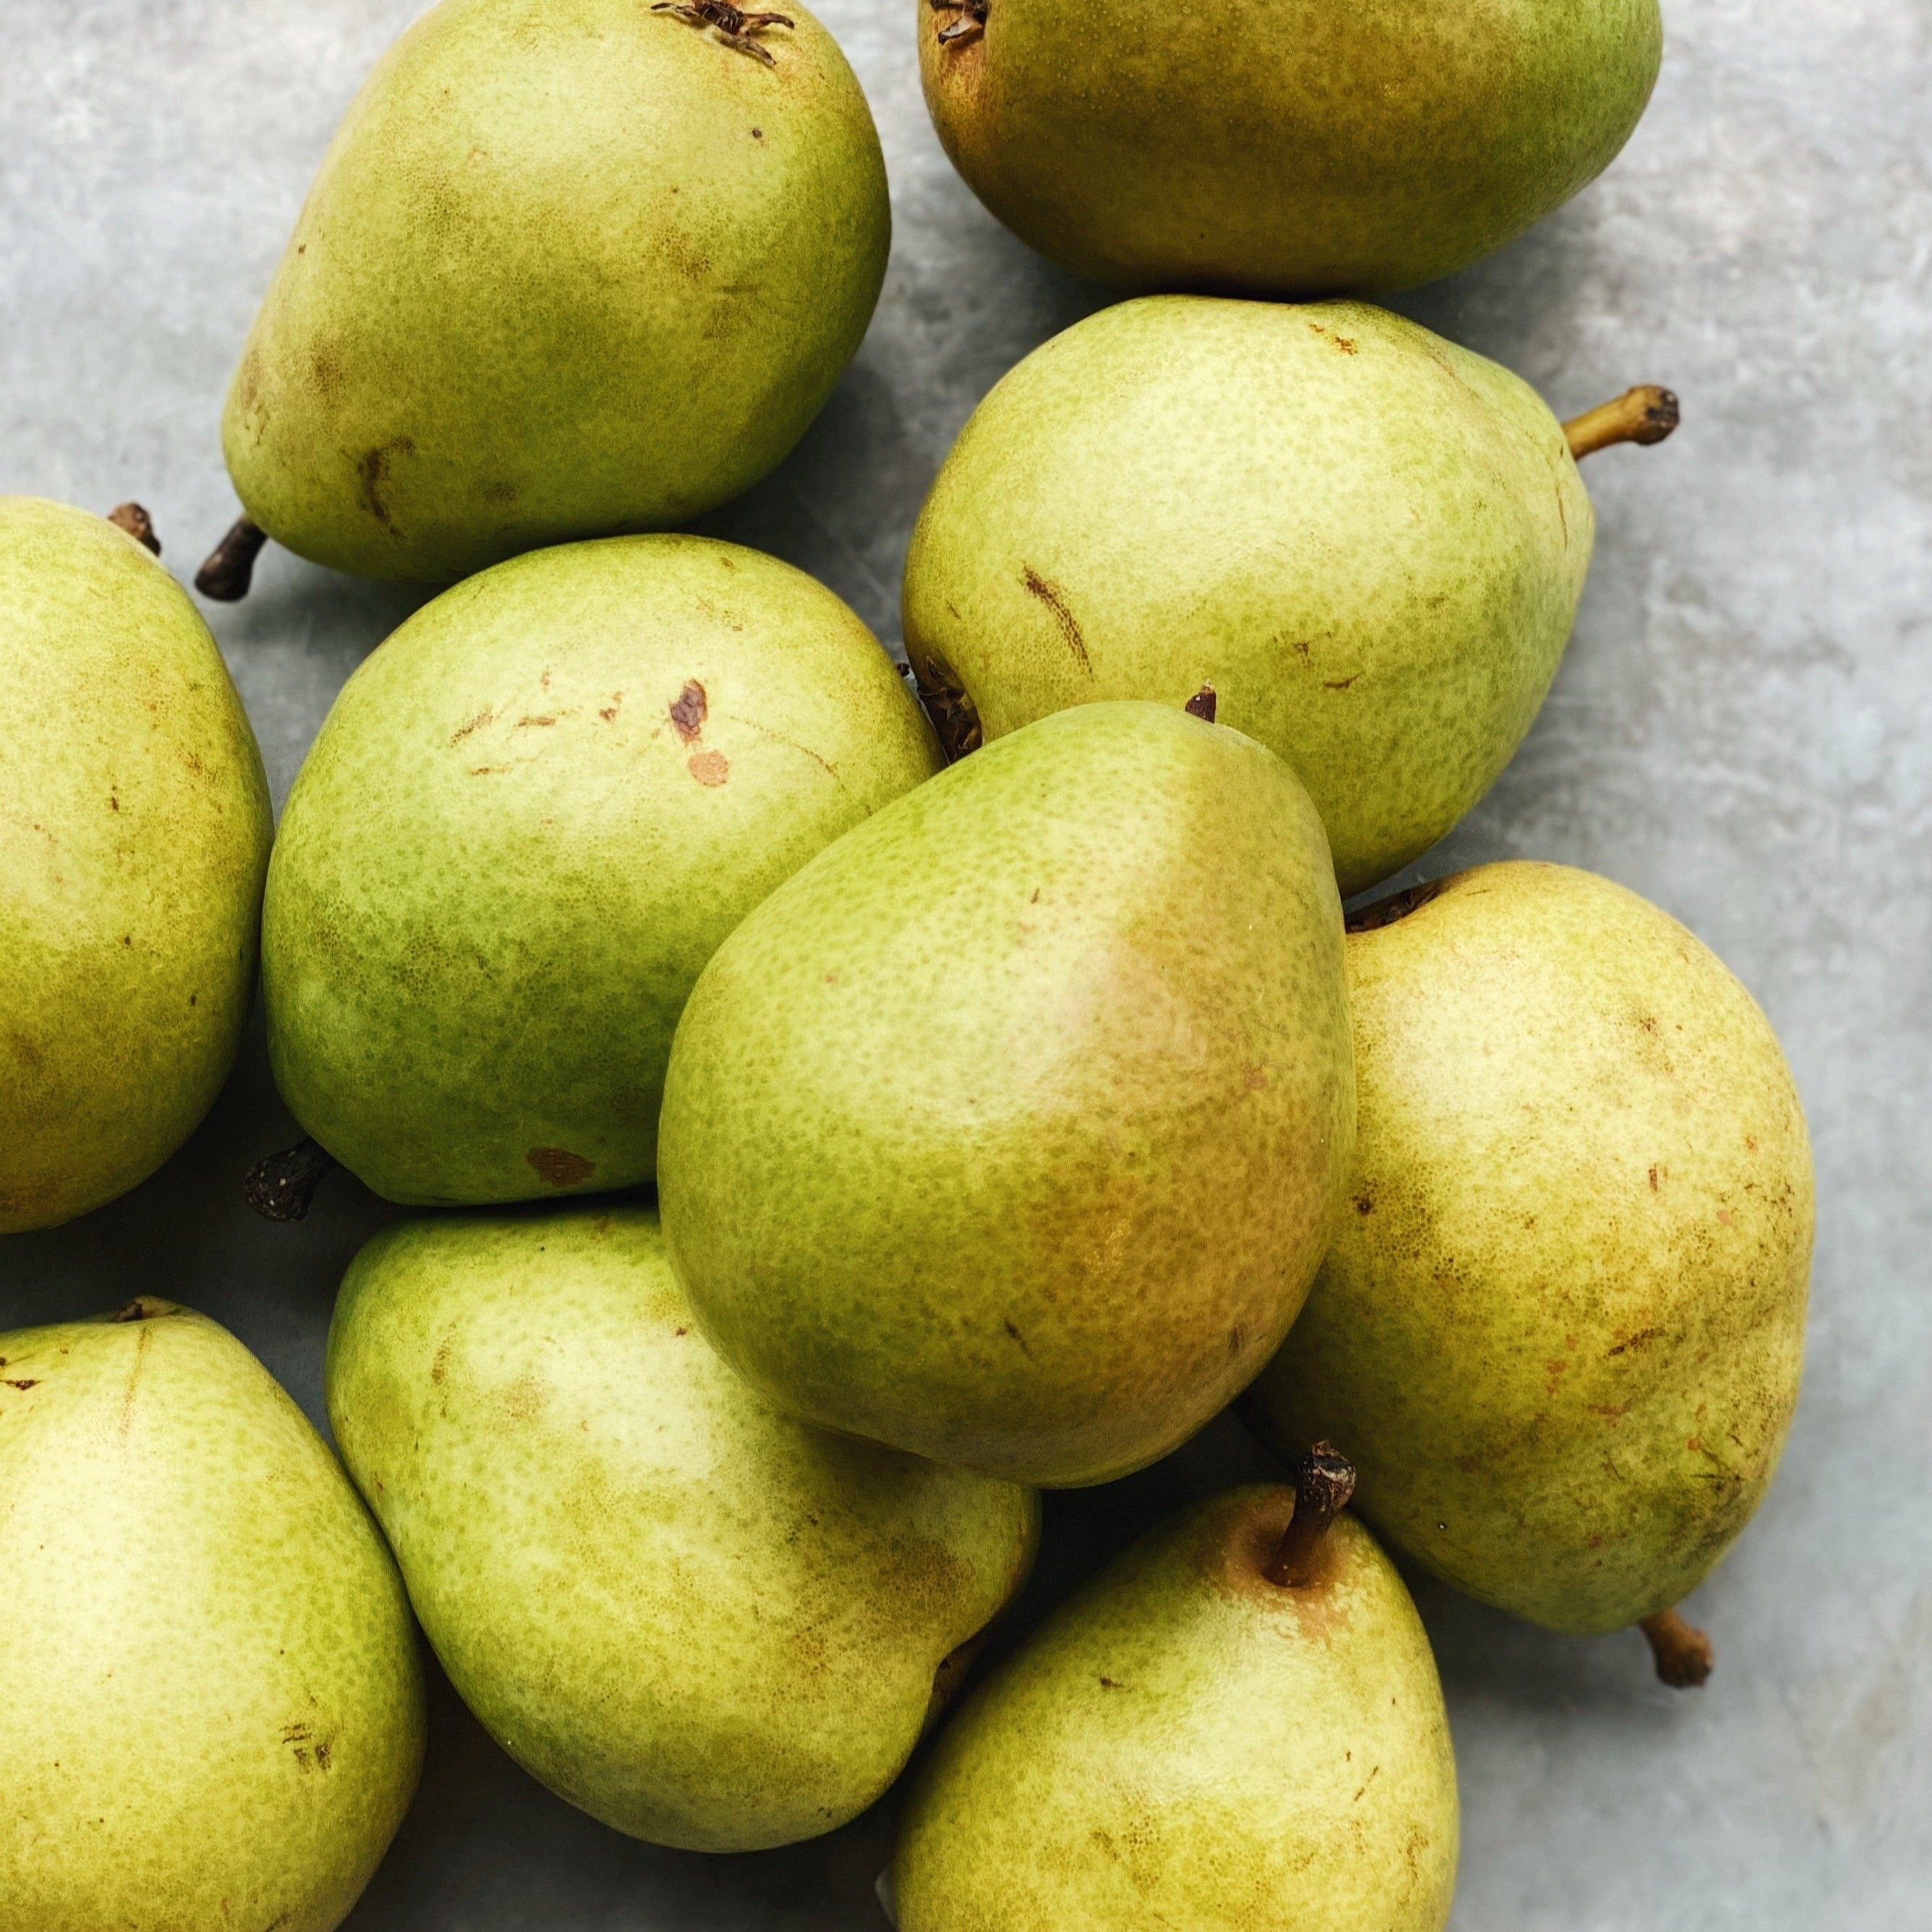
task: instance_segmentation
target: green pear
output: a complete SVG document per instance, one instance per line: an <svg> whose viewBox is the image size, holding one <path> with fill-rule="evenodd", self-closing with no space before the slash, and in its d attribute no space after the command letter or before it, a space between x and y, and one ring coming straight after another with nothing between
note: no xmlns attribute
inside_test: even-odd
<svg viewBox="0 0 1932 1932"><path fill-rule="evenodd" d="M189 1310L142 1298L114 1316L0 1334L0 1647L8 1690L0 1713L0 1932L329 1932L347 1916L396 1832L414 1791L424 1746L424 1694L410 1609L391 1557L340 1467L292 1400L232 1335Z"/></svg>
<svg viewBox="0 0 1932 1932"><path fill-rule="evenodd" d="M982 400L940 473L914 531L904 584L907 652L956 752L1072 704L1131 696L1178 704L1206 683L1216 692L1220 720L1258 739L1292 764L1321 811L1346 896L1398 871L1448 832L1500 773L1541 705L1568 638L1591 558L1594 519L1565 431L1533 391L1511 373L1395 315L1360 303L1285 306L1172 296L1128 302L1088 318L1033 352ZM1577 451L1669 434L1675 399L1643 390L1570 426Z"/></svg>
<svg viewBox="0 0 1932 1932"><path fill-rule="evenodd" d="M421 610L362 664L340 693L291 791L270 869L262 934L270 1058L284 1096L308 1132L378 1192L398 1202L483 1203L628 1185L652 1178L660 1090L676 1017L705 960L747 911L820 848L932 772L940 755L918 704L872 635L843 602L804 574L760 554L705 538L655 536L562 547L513 560L459 585Z"/></svg>
<svg viewBox="0 0 1932 1932"><path fill-rule="evenodd" d="M255 739L213 639L187 596L136 538L102 518L44 500L0 499L0 1233L50 1226L105 1203L146 1178L188 1137L213 1101L231 1068L252 994L257 922L272 826L267 789Z"/></svg>
<svg viewBox="0 0 1932 1932"><path fill-rule="evenodd" d="M1297 1492L1267 1486L1240 1490L1192 1508L1130 1550L964 1702L916 1777L883 1893L902 1932L1438 1932L1448 1916L1458 1857L1458 1805L1450 1736L1431 1649L1402 1581L1365 1530L1331 1510L1346 1492L1346 1468L1322 1446Z"/></svg>
<svg viewBox="0 0 1932 1932"><path fill-rule="evenodd" d="M1403 288L1454 272L1522 232L1593 179L1622 149L1646 106L1661 60L1658 0L1362 0L1341 7L1328 0L916 0L925 96L942 145L975 194L1024 241L1076 272L1127 286L1286 296Z"/></svg>
<svg viewBox="0 0 1932 1932"><path fill-rule="evenodd" d="M1722 964L1673 920L1622 886L1569 867L1514 862L1479 868L1372 910L1348 944L1361 1112L1348 1211L1300 1322L1252 1395L1262 1431L1289 1444L1325 1434L1359 1466L1364 1513L1414 1561L1484 1601L1560 1630L1593 1634L1651 1618L1666 1672L1695 1665L1664 1654L1687 1633L1666 1611L1713 1570L1770 1484L1798 1395L1813 1227L1813 1180L1804 1122L1788 1067L1764 1016Z"/></svg>
<svg viewBox="0 0 1932 1932"><path fill-rule="evenodd" d="M677 525L744 490L785 455L817 413L861 340L881 285L890 232L886 178L877 134L860 88L830 34L801 6L728 30L728 6L652 7L646 0L442 0L393 46L359 92L325 159L238 366L223 422L229 470L254 525L308 558L368 576L446 583L521 550L567 539ZM209 583L212 594L241 595L240 581Z"/></svg>
<svg viewBox="0 0 1932 1932"><path fill-rule="evenodd" d="M635 1208L407 1222L380 1234L350 1268L329 1336L328 1410L346 1460L390 1537L426 1631L458 1690L502 1745L553 1790L617 1829L660 1843L716 1852L769 1846L823 1834L870 1805L898 1774L954 1668L948 1661L1012 1596L1031 1563L1037 1507L1030 1492L808 1429L771 1412L706 1346L666 1262L655 1215Z"/></svg>
<svg viewBox="0 0 1932 1932"><path fill-rule="evenodd" d="M808 1420L1015 1480L1060 1486L1102 1482L1155 1460L1192 1435L1252 1378L1298 1312L1342 1203L1354 1118L1339 903L1319 821L1290 771L1252 740L1178 710L1125 702L1058 713L955 766L828 848L741 925L700 976L674 1041L661 1127L659 1184L667 1242L699 1320L720 1353L775 1403Z"/></svg>

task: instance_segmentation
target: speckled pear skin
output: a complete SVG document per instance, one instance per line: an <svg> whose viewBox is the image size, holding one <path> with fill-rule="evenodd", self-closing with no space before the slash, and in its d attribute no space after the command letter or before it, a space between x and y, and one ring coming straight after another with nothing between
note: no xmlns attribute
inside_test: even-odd
<svg viewBox="0 0 1932 1932"><path fill-rule="evenodd" d="M1402 1582L1364 1529L1345 1515L1328 1532L1326 1572L1299 1589L1270 1582L1264 1570L1293 1512L1292 1491L1254 1486L1201 1504L1136 1544L965 1701L916 1775L905 1804L890 1882L900 1932L1439 1932L1449 1912L1458 1858L1458 1804L1450 1737L1432 1654Z"/></svg>
<svg viewBox="0 0 1932 1932"><path fill-rule="evenodd" d="M1348 940L1361 1112L1350 1209L1299 1324L1251 1396L1254 1418L1284 1447L1327 1434L1358 1468L1358 1504L1393 1544L1444 1580L1490 1604L1562 1631L1606 1632L1674 1604L1712 1572L1762 1499L1774 1474L1798 1395L1813 1228L1813 1178L1804 1118L1788 1067L1763 1014L1720 962L1682 927L1632 892L1584 871L1511 862L1466 872L1400 920Z"/></svg>
<svg viewBox="0 0 1932 1932"><path fill-rule="evenodd" d="M1186 1439L1249 1382L1299 1309L1340 1207L1353 1127L1352 1082L1338 904L1319 822L1288 768L1240 734L1157 705L1120 703L1061 712L976 752L832 845L740 926L700 977L674 1042L661 1130L659 1191L672 1259L713 1345L772 1402L806 1419L968 1468L1046 1486L1096 1484L1152 1461Z"/></svg>
<svg viewBox="0 0 1932 1932"><path fill-rule="evenodd" d="M377 1192L401 1202L488 1203L626 1186L652 1178L662 1081L679 1011L705 959L748 910L820 848L935 770L940 754L920 706L876 640L844 604L808 576L763 554L707 539L665 535L564 546L511 561L452 590L416 614L358 669L338 698L290 794L271 866L262 934L270 1056L282 1094L305 1129Z"/></svg>
<svg viewBox="0 0 1932 1932"><path fill-rule="evenodd" d="M254 735L213 639L188 596L141 544L100 517L40 499L2 497L0 508L0 1233L51 1226L105 1203L146 1178L188 1137L216 1096L232 1065L252 994L258 916L272 828L267 788Z"/></svg>
<svg viewBox="0 0 1932 1932"><path fill-rule="evenodd" d="M1282 296L1390 291L1452 273L1526 230L1594 178L1624 146L1646 105L1660 64L1663 33L1656 0L989 0L983 33L940 44L964 13L917 0L917 36L927 104L947 154L981 200L1025 242L1075 272L1127 287Z"/></svg>
<svg viewBox="0 0 1932 1932"><path fill-rule="evenodd" d="M416 1786L424 1744L423 1691L413 1624L396 1568L342 1470L293 1402L232 1335L192 1311L144 1298L116 1316L0 1334L0 1932L332 1931L350 1911L399 1826Z"/></svg>
<svg viewBox="0 0 1932 1932"><path fill-rule="evenodd" d="M757 35L771 65L642 0L443 0L400 38L360 91L325 159L240 361L223 418L224 445L234 485L251 516L278 542L318 562L371 577L446 583L521 550L568 539L677 525L744 490L784 456L819 410L862 338L881 286L890 230L884 160L864 94L830 34L802 7L785 8L795 25Z"/></svg>
<svg viewBox="0 0 1932 1932"><path fill-rule="evenodd" d="M1127 302L1087 319L1033 352L982 400L942 470L914 530L904 584L907 651L927 685L963 686L990 738L1070 704L1130 696L1180 704L1206 682L1216 691L1219 719L1263 742L1294 766L1322 814L1345 896L1390 876L1446 835L1498 776L1539 710L1567 642L1592 556L1594 512L1560 426L1534 391L1511 373L1388 312L1356 302L1285 307L1185 296Z"/></svg>
<svg viewBox="0 0 1932 1932"><path fill-rule="evenodd" d="M344 1455L396 1549L419 1616L452 1682L494 1737L550 1788L610 1826L652 1841L712 1852L769 1847L824 1833L863 1810L892 1782L922 1732L940 1663L1004 1606L1030 1567L1038 1516L1031 1492L806 1428L762 1404L705 1345L665 1260L655 1215L631 1207L407 1222L382 1232L351 1266L330 1333L328 1409Z"/></svg>

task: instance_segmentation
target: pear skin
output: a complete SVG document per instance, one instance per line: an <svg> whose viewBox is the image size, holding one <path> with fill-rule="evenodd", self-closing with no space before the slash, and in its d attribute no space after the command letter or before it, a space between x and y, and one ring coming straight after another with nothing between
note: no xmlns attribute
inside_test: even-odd
<svg viewBox="0 0 1932 1932"><path fill-rule="evenodd" d="M806 1419L968 1468L1043 1486L1108 1480L1176 1448L1245 1386L1296 1315L1341 1204L1354 1111L1339 910L1327 844L1306 795L1282 763L1249 738L1174 707L1114 703L1059 712L976 752L832 845L745 920L706 966L680 1024L666 1083L658 1177L668 1244L698 1318L718 1351L772 1402Z"/></svg>
<svg viewBox="0 0 1932 1932"><path fill-rule="evenodd" d="M51 1226L106 1202L146 1178L188 1136L213 1101L231 1068L252 996L259 911L272 831L268 789L254 735L213 638L188 596L140 542L106 519L40 499L0 499L0 1233Z"/></svg>
<svg viewBox="0 0 1932 1932"><path fill-rule="evenodd" d="M1661 62L1663 27L1654 0L1360 0L1342 8L1319 0L915 0L922 74L928 110L948 156L980 200L1024 241L1074 272L1129 288L1282 296L1387 292L1450 274L1528 229L1594 178L1623 147L1646 107Z"/></svg>
<svg viewBox="0 0 1932 1932"><path fill-rule="evenodd" d="M0 1932L173 1932L220 1928L332 1932L362 1892L410 1804L424 1750L424 1693L410 1610L390 1555L338 1465L293 1402L240 1342L213 1322L169 1303L142 1299L115 1316L0 1334L0 1648L7 1688L0 1709Z"/></svg>
<svg viewBox="0 0 1932 1932"><path fill-rule="evenodd" d="M661 1086L678 1012L706 958L753 905L827 843L931 774L940 754L916 702L870 632L837 597L802 573L756 552L700 538L651 536L556 548L483 572L422 608L364 663L340 694L292 788L274 848L262 926L270 1060L283 1095L308 1134L380 1194L406 1203L489 1203L626 1186L652 1178Z"/></svg>
<svg viewBox="0 0 1932 1932"><path fill-rule="evenodd" d="M890 230L884 160L865 97L831 35L801 6L788 8L785 23L736 38L642 0L442 0L402 35L360 90L325 158L238 363L223 418L224 444L233 484L255 525L304 557L367 576L447 583L521 550L574 538L676 526L741 491L778 462L812 422L860 342L881 286Z"/></svg>
<svg viewBox="0 0 1932 1932"><path fill-rule="evenodd" d="M1264 1486L1237 1490L1189 1510L1129 1550L964 1701L913 1780L886 1886L900 1932L1139 1932L1154 1925L1180 1932L1441 1932L1453 1895L1460 1836L1454 1766L1442 1695L1430 1646L1402 1580L1364 1529L1345 1514L1328 1525L1290 1582L1270 1574L1298 1508L1292 1490Z"/></svg>
<svg viewBox="0 0 1932 1932"><path fill-rule="evenodd" d="M328 1354L328 1409L345 1457L390 1536L426 1631L456 1687L494 1737L550 1788L617 1829L659 1843L718 1852L779 1845L830 1831L868 1806L894 1778L920 1736L951 1658L1010 1598L1031 1564L1038 1510L1030 1492L809 1430L770 1410L706 1346L665 1261L655 1216L636 1207L409 1222L385 1231L359 1255L344 1285Z"/></svg>
<svg viewBox="0 0 1932 1932"><path fill-rule="evenodd" d="M1219 720L1264 742L1293 766L1321 812L1345 897L1387 878L1436 843L1487 791L1538 712L1566 645L1592 554L1594 512L1562 427L1533 389L1509 371L1401 317L1359 302L1294 307L1170 296L1125 303L1084 320L1032 352L982 401L941 470L914 532L902 600L907 651L940 719L963 709L990 740L1056 710L1097 700L1137 698L1179 705L1204 685L1216 692Z"/></svg>
<svg viewBox="0 0 1932 1932"><path fill-rule="evenodd" d="M1784 1058L1764 1014L1720 962L1671 918L1617 884L1567 866L1514 862L1478 868L1370 910L1348 941L1361 1112L1348 1209L1298 1327L1252 1394L1251 1418L1280 1443L1327 1435L1360 1470L1359 1507L1394 1545L1447 1581L1491 1604L1564 1632L1602 1633L1664 1612L1709 1575L1761 1502L1774 1473L1798 1394L1813 1225L1813 1176L1803 1114Z"/></svg>

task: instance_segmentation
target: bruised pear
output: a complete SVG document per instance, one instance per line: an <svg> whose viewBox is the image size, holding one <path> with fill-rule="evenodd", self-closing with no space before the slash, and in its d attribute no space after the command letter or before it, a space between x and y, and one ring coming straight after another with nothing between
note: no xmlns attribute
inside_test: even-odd
<svg viewBox="0 0 1932 1932"><path fill-rule="evenodd" d="M767 1847L828 1832L870 1804L893 1779L962 1667L958 1653L1016 1589L1032 1559L1037 1505L1028 1491L814 1430L771 1411L705 1345L665 1260L655 1215L637 1208L448 1218L394 1226L370 1243L349 1270L330 1334L328 1411L345 1457L392 1540L424 1627L454 1684L494 1737L550 1788L617 1829L657 1842L717 1852Z"/></svg>
<svg viewBox="0 0 1932 1932"><path fill-rule="evenodd" d="M560 547L514 560L460 584L418 612L361 666L340 694L292 790L276 843L263 917L263 970L271 1061L284 1099L310 1137L380 1194L406 1203L482 1204L628 1186L652 1178L662 1078L679 1012L705 960L747 911L823 846L929 775L939 756L928 724L891 661L847 605L805 574L756 552L698 537L655 535Z"/></svg>
<svg viewBox="0 0 1932 1932"><path fill-rule="evenodd" d="M883 158L865 98L830 33L802 6L747 20L733 8L623 0L443 0L406 32L364 84L328 152L240 360L224 415L224 448L248 518L202 573L208 595L240 596L261 531L315 561L371 577L447 583L520 550L573 538L676 526L743 490L782 459L816 415L862 337L884 277L890 226Z"/></svg>
<svg viewBox="0 0 1932 1932"><path fill-rule="evenodd" d="M958 764L836 842L751 914L712 958L680 1022L666 1082L658 1174L667 1243L698 1319L719 1352L772 1402L808 1421L1034 1485L1079 1486L1128 1472L1176 1448L1246 1384L1294 1318L1340 1207L1354 1113L1339 904L1320 823L1288 767L1253 740L1178 708L1123 702L1048 717Z"/></svg>
<svg viewBox="0 0 1932 1932"><path fill-rule="evenodd" d="M1133 1546L968 1698L914 1779L883 1894L903 1932L1439 1932L1448 1915L1457 1864L1459 1822L1454 1767L1442 1694L1426 1637L1400 1576L1364 1528L1336 1509L1347 1495L1347 1464L1322 1444L1304 1462L1297 1488L1244 1488L1195 1507Z"/></svg>
<svg viewBox="0 0 1932 1932"><path fill-rule="evenodd" d="M982 401L939 474L913 535L903 589L906 650L957 750L1070 705L1126 697L1181 704L1205 684L1216 693L1220 718L1266 743L1294 767L1322 815L1345 896L1390 876L1444 836L1488 790L1537 715L1567 643L1591 558L1594 519L1575 457L1619 440L1655 442L1676 422L1675 398L1645 389L1565 427L1514 374L1388 311L1355 302L1296 306L1166 296L1125 303L1088 318L1034 351Z"/></svg>
<svg viewBox="0 0 1932 1932"><path fill-rule="evenodd" d="M254 736L212 637L187 595L135 537L105 519L50 501L0 497L0 1233L52 1226L108 1202L152 1173L196 1127L228 1076L253 995L259 911L272 829L268 790ZM146 530L146 516L131 505L117 517Z"/></svg>
<svg viewBox="0 0 1932 1932"><path fill-rule="evenodd" d="M1296 296L1396 290L1452 273L1524 231L1596 177L1624 145L1647 104L1661 60L1658 0L915 0L926 99L946 152L980 200L1025 242L1075 272L1128 287Z"/></svg>
<svg viewBox="0 0 1932 1932"><path fill-rule="evenodd" d="M1412 1558L1483 1600L1558 1630L1588 1634L1646 1622L1670 1681L1695 1681L1710 1661L1671 1608L1712 1572L1764 1497L1798 1396L1813 1227L1813 1179L1804 1118L1789 1070L1765 1016L1721 963L1672 919L1618 885L1568 867L1514 862L1480 868L1372 910L1348 942L1360 1106L1349 1206L1300 1322L1251 1395L1253 1419L1285 1446L1323 1433L1358 1465L1363 1511Z"/></svg>

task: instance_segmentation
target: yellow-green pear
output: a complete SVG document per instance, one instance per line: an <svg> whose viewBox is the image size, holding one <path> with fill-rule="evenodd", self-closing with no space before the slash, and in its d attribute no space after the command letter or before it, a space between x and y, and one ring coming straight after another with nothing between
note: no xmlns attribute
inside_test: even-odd
<svg viewBox="0 0 1932 1932"><path fill-rule="evenodd" d="M414 1629L395 1565L340 1467L292 1400L232 1335L188 1309L143 1298L112 1316L0 1334L0 1893L2 1932L330 1932L346 1916L392 1840L414 1792L424 1748L424 1697Z"/></svg>
<svg viewBox="0 0 1932 1932"><path fill-rule="evenodd" d="M1282 761L1248 737L1178 708L1126 702L1058 712L956 764L833 844L747 918L706 967L679 1025L666 1083L658 1175L668 1244L698 1318L718 1351L773 1402L806 1419L958 1466L1044 1486L1096 1484L1153 1461L1190 1436L1250 1381L1297 1314L1342 1203L1354 1114L1340 916L1328 848L1308 796Z"/></svg>
<svg viewBox="0 0 1932 1932"><path fill-rule="evenodd" d="M1723 964L1673 920L1617 884L1569 867L1516 862L1486 866L1406 894L1364 916L1348 944L1360 1106L1349 1208L1298 1327L1253 1391L1252 1414L1265 1433L1290 1446L1321 1432L1358 1465L1362 1510L1408 1556L1481 1600L1560 1630L1593 1634L1646 1619L1667 1681L1697 1681L1709 1653L1670 1609L1713 1570L1762 1499L1774 1473L1798 1392L1813 1226L1813 1178L1804 1121L1788 1066L1764 1015Z"/></svg>
<svg viewBox="0 0 1932 1932"><path fill-rule="evenodd" d="M271 1060L284 1096L308 1133L381 1195L408 1203L488 1203L627 1186L652 1178L664 1071L680 1010L710 952L764 896L828 842L931 774L940 755L917 703L872 634L842 601L804 574L758 553L704 538L660 535L560 547L510 561L454 587L417 613L362 664L340 694L291 791L274 850L263 916L263 968Z"/></svg>
<svg viewBox="0 0 1932 1932"><path fill-rule="evenodd" d="M884 275L890 224L882 154L863 93L829 32L802 6L746 17L712 2L655 7L647 0L442 0L406 32L365 82L323 161L234 375L222 426L229 470L248 516L202 574L208 595L239 596L262 532L317 562L374 577L447 583L518 551L568 539L678 525L747 488L784 456L819 410L865 332Z"/></svg>
<svg viewBox="0 0 1932 1932"><path fill-rule="evenodd" d="M1657 0L915 0L926 104L948 155L981 200L1026 242L1076 272L1132 287L1281 295L1388 291L1451 273L1526 230L1594 178L1624 146L1646 105L1661 62L1662 27Z"/></svg>
<svg viewBox="0 0 1932 1932"><path fill-rule="evenodd" d="M267 788L254 737L213 638L188 596L136 538L104 518L41 499L0 497L0 1233L50 1226L105 1203L146 1178L188 1137L212 1102L232 1065L253 992L257 922L272 828ZM128 526L146 530L146 514L128 506Z"/></svg>
<svg viewBox="0 0 1932 1932"><path fill-rule="evenodd" d="M1335 1510L1347 1494L1346 1464L1320 1444L1304 1464L1298 1487L1238 1490L1191 1509L1129 1550L965 1701L915 1778L882 1895L908 1932L1440 1932L1449 1912L1458 1858L1458 1804L1450 1737L1433 1657L1402 1580L1363 1528Z"/></svg>
<svg viewBox="0 0 1932 1932"><path fill-rule="evenodd" d="M904 582L905 646L930 706L956 754L1066 706L1130 697L1180 704L1205 684L1216 692L1220 720L1262 741L1292 765L1321 811L1345 896L1395 873L1444 836L1489 789L1538 712L1568 640L1592 556L1594 517L1575 458L1615 441L1658 441L1677 420L1669 392L1644 388L1564 427L1515 374L1398 316L1358 302L1294 306L1172 296L1127 302L1088 318L1043 345L1009 373L979 406L939 474L914 532Z"/></svg>
<svg viewBox="0 0 1932 1932"><path fill-rule="evenodd" d="M404 1222L379 1234L350 1268L330 1334L328 1410L346 1460L389 1535L426 1631L455 1686L494 1738L550 1788L618 1830L662 1844L717 1852L770 1846L826 1832L864 1809L892 1782L958 1670L950 1659L1010 1598L1031 1562L1037 1506L1030 1492L808 1429L771 1412L706 1346L666 1262L655 1216L616 1207Z"/></svg>

